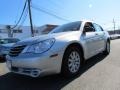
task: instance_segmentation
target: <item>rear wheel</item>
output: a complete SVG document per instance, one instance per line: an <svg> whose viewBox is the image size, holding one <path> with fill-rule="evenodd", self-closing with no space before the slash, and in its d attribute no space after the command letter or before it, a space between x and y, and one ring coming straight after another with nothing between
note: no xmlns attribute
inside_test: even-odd
<svg viewBox="0 0 120 90"><path fill-rule="evenodd" d="M62 68L62 74L67 77L71 77L76 75L76 73L77 75L79 71L81 66L81 62L83 59L82 60L82 55L79 49L80 48L75 47L72 47L68 48L64 55L63 59Z"/></svg>
<svg viewBox="0 0 120 90"><path fill-rule="evenodd" d="M104 53L104 54L108 55L110 52L110 42L108 40L106 43L106 47Z"/></svg>

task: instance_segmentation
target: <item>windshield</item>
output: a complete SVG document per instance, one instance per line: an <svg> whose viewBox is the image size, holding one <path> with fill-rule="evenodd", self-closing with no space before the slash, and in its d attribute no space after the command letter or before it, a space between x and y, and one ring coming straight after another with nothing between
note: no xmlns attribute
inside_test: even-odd
<svg viewBox="0 0 120 90"><path fill-rule="evenodd" d="M49 33L56 33L63 32L74 31L78 31L79 30L81 25L81 21L76 21L78 22L74 22L62 25L56 28Z"/></svg>
<svg viewBox="0 0 120 90"><path fill-rule="evenodd" d="M0 39L0 44L6 44L11 43L15 43L19 41L19 39Z"/></svg>

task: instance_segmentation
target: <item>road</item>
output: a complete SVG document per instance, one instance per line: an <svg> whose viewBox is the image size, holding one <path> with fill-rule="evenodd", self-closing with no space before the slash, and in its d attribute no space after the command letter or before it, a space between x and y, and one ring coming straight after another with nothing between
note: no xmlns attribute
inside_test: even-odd
<svg viewBox="0 0 120 90"><path fill-rule="evenodd" d="M6 67L5 63L0 63L0 90L61 90L59 89L66 90L120 90L120 45L120 41L119 39L117 40L113 40L111 43L111 53L107 56L100 54L88 60L85 65L81 68L80 73L79 75L75 77L70 79L64 78L59 75L54 75L48 76L41 78L36 78L36 79L24 76L19 75L15 75L15 74L9 72Z"/></svg>

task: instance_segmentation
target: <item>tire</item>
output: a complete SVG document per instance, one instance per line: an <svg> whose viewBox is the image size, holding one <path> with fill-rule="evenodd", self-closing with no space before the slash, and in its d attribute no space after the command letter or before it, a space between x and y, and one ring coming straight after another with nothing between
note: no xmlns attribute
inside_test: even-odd
<svg viewBox="0 0 120 90"><path fill-rule="evenodd" d="M79 73L81 65L81 63L83 59L82 57L82 53L80 51L79 47L71 46L73 47L68 48L65 53L63 57L62 67L61 71L62 70L61 72L64 77L72 77Z"/></svg>
<svg viewBox="0 0 120 90"><path fill-rule="evenodd" d="M106 47L104 53L106 55L108 55L110 52L110 42L108 40L106 43Z"/></svg>

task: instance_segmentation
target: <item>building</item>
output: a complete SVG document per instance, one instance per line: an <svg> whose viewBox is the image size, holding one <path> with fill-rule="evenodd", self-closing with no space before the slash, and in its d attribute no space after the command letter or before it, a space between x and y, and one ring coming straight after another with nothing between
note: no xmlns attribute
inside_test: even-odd
<svg viewBox="0 0 120 90"><path fill-rule="evenodd" d="M120 34L120 29L116 30L112 30L107 32L111 35L114 34Z"/></svg>
<svg viewBox="0 0 120 90"><path fill-rule="evenodd" d="M10 25L0 25L0 38L5 38L12 37L16 38L23 39L31 37L31 33L30 26L21 26L20 28L16 28L12 30L13 29L9 29L14 26ZM34 27L34 35L37 36L41 35L42 34L46 34L52 30L56 27L57 27L57 25L53 25L47 24L48 25L44 25L39 27Z"/></svg>

